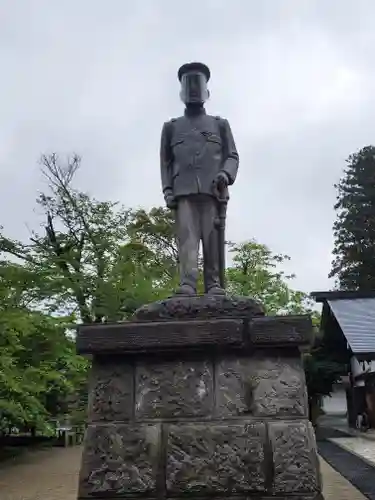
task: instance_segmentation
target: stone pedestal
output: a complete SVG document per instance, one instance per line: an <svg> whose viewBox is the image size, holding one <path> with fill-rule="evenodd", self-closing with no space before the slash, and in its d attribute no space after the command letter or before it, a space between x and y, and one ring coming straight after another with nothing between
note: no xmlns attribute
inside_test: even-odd
<svg viewBox="0 0 375 500"><path fill-rule="evenodd" d="M242 311L242 318L228 313L228 317L191 319L186 317L175 320L165 315L163 320L155 321L155 309L151 321L143 309L140 319L124 323L80 326L77 338L78 352L93 355L89 400L89 424L86 432L79 484L79 498L115 499L120 498L180 498L188 496L202 500L206 498L278 499L313 500L322 498L320 477L314 432L307 418L307 397L300 348L311 341L311 320L305 316L265 317L260 314L251 318Z"/></svg>

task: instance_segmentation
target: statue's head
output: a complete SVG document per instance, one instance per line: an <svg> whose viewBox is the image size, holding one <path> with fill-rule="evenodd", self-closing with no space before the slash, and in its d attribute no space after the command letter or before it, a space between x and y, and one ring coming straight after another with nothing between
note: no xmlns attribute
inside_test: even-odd
<svg viewBox="0 0 375 500"><path fill-rule="evenodd" d="M205 101L209 98L209 92L207 88L207 83L210 77L210 71L208 67L202 63L195 62L191 63L188 63L181 66L178 72L178 77L181 83L181 88L180 95L181 99L185 104L186 106L193 105L203 105Z"/></svg>

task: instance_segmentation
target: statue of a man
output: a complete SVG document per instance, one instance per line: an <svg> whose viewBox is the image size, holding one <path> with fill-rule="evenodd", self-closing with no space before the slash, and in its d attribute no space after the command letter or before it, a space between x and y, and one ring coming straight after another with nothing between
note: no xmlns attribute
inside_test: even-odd
<svg viewBox="0 0 375 500"><path fill-rule="evenodd" d="M239 159L232 133L228 121L222 118L206 115L204 104L210 95L207 86L210 75L209 67L201 63L190 63L182 66L178 72L181 88L180 96L185 105L184 115L165 123L162 130L160 158L162 186L167 207L175 210L177 237L179 246L180 286L176 293L187 295L196 295L198 272L198 257L200 240L203 246L205 293L212 294L224 294L223 276L224 266L224 224L226 203L228 199L228 186L234 183L238 168Z"/></svg>

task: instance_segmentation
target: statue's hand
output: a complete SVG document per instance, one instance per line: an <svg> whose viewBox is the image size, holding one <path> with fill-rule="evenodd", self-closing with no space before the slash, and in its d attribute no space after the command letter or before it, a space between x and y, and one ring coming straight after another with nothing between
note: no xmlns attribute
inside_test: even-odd
<svg viewBox="0 0 375 500"><path fill-rule="evenodd" d="M220 190L221 190L227 187L229 183L229 178L227 174L225 172L221 171L216 175L215 183L219 189Z"/></svg>
<svg viewBox="0 0 375 500"><path fill-rule="evenodd" d="M167 208L171 209L172 210L177 208L177 202L174 196L170 193L166 193L165 196L165 201Z"/></svg>

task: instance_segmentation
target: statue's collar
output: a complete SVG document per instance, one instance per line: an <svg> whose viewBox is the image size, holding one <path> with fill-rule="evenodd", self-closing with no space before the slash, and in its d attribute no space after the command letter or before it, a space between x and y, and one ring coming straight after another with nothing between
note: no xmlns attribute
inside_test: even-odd
<svg viewBox="0 0 375 500"><path fill-rule="evenodd" d="M201 107L186 107L184 112L185 116L190 117L205 115L206 113L206 111L204 107L203 106Z"/></svg>

